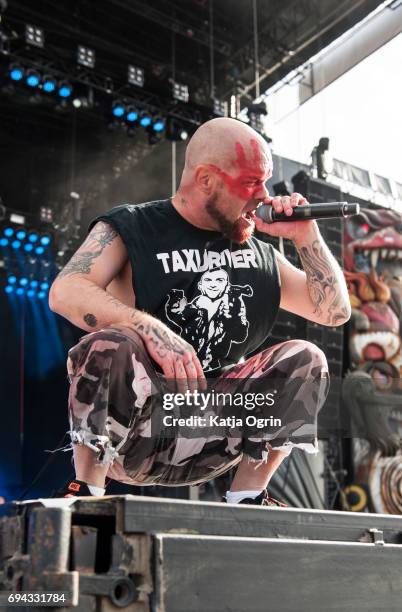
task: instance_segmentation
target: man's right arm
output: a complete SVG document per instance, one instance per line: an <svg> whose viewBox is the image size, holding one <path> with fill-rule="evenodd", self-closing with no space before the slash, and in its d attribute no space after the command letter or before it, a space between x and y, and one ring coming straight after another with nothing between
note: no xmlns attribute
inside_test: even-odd
<svg viewBox="0 0 402 612"><path fill-rule="evenodd" d="M85 331L94 331L113 324L133 325L135 317L139 312L113 297L106 289L109 284L123 268L128 258L126 249L117 232L107 223L99 222L94 227L84 242L61 271L51 286L49 297L49 305L52 310L60 314Z"/></svg>
<svg viewBox="0 0 402 612"><path fill-rule="evenodd" d="M108 223L98 221L84 242L56 278L51 287L49 295L49 305L51 310L63 316L79 327L90 332L112 325L128 326L136 331L142 338L149 354L162 369L167 379L177 379L179 389L185 390L188 386L191 390L197 387L197 379L205 388L205 379L201 365L193 347L158 319L147 313L125 304L111 295L106 288L121 271L128 260L128 253L119 235Z"/></svg>

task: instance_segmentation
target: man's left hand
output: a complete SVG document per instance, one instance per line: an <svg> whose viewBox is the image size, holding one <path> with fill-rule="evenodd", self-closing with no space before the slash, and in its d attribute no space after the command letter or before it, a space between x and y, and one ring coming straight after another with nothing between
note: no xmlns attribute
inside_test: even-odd
<svg viewBox="0 0 402 612"><path fill-rule="evenodd" d="M255 219L255 226L258 231L273 236L279 236L291 240L296 241L304 234L316 226L316 220L287 222L277 222L270 224L266 223L257 216ZM300 193L293 193L289 196L277 196L273 198L268 197L263 200L263 205L269 205L273 206L274 210L279 213L283 212L290 217L293 213L293 209L299 205L309 203Z"/></svg>

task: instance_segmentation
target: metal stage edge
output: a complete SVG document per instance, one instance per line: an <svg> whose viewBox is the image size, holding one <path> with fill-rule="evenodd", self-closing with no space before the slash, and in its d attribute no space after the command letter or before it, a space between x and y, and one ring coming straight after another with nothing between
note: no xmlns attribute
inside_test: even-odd
<svg viewBox="0 0 402 612"><path fill-rule="evenodd" d="M67 592L68 596L63 607L29 609L76 610L80 612L106 612L121 609L137 612L313 612L335 611L400 612L402 597L402 517L398 516L291 508L259 507L127 495L59 500L35 500L11 503L0 507L0 597L10 590ZM0 611L13 610L2 603Z"/></svg>

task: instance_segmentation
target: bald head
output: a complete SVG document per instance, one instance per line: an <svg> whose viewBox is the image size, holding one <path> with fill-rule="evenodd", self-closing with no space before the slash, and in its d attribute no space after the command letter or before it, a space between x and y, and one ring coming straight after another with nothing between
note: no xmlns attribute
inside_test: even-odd
<svg viewBox="0 0 402 612"><path fill-rule="evenodd" d="M216 166L223 170L228 171L242 165L247 165L251 167L257 164L264 167L268 167L272 164L270 151L266 142L256 131L243 122L229 118L217 118L204 123L198 128L189 142L186 151L184 172L190 174L201 164L207 164Z"/></svg>
<svg viewBox="0 0 402 612"><path fill-rule="evenodd" d="M205 123L198 128L189 143L186 152L185 164L179 188L171 201L176 209L187 221L202 229L216 229L228 238L240 244L246 241L252 234L254 227L252 211L269 195L265 185L272 173L272 160L270 151L266 142L260 135L245 123L229 118L216 118Z"/></svg>

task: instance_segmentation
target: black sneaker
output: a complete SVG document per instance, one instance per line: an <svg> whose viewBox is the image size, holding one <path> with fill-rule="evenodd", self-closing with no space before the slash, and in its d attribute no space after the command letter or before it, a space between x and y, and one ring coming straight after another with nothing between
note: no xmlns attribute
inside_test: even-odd
<svg viewBox="0 0 402 612"><path fill-rule="evenodd" d="M288 505L273 498L268 495L268 491L265 489L255 498L245 498L238 503L241 504L256 505L265 506L288 507ZM223 502L227 503L226 497L223 497L222 500Z"/></svg>
<svg viewBox="0 0 402 612"><path fill-rule="evenodd" d="M61 489L56 491L52 494L52 498L63 497L71 497L92 496L92 495L88 487L87 483L76 479L68 481Z"/></svg>

